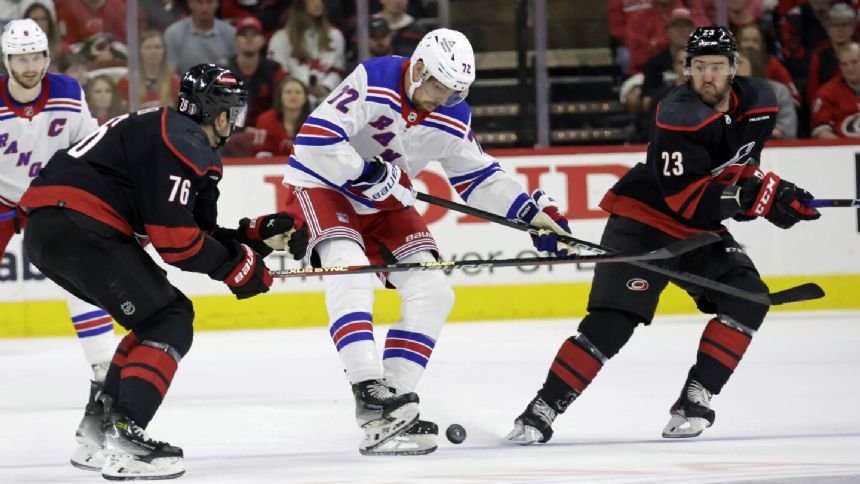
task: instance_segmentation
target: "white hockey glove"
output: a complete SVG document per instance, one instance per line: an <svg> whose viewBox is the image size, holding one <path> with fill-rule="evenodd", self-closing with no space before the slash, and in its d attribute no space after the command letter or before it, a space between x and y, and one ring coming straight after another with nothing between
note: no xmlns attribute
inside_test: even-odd
<svg viewBox="0 0 860 484"><path fill-rule="evenodd" d="M573 255L577 253L575 245L559 241L557 235L571 235L569 225L563 214L559 210L555 200L539 188L532 193L531 198L520 212L522 220L540 229L537 234L531 234L534 247L540 252L548 252L556 256L562 256Z"/></svg>

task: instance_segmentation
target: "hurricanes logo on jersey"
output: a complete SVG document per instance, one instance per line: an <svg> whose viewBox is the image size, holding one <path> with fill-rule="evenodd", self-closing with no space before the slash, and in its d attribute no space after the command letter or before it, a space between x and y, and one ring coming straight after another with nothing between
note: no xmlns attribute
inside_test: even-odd
<svg viewBox="0 0 860 484"><path fill-rule="evenodd" d="M841 124L841 129L845 137L853 137L855 138L860 137L860 112L855 114L851 115L844 118Z"/></svg>

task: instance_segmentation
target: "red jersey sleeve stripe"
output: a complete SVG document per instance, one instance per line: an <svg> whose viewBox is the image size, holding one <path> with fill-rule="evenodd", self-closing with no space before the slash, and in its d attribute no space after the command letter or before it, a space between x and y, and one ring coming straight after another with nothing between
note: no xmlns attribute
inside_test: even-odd
<svg viewBox="0 0 860 484"><path fill-rule="evenodd" d="M201 176L205 174L205 171L201 171L197 166L185 157L182 153L178 151L168 138L166 130L166 118L168 109L163 107L161 121L161 134L164 142L175 156L188 166L197 174ZM222 173L221 169L217 167L210 167L207 171L214 171L218 173Z"/></svg>
<svg viewBox="0 0 860 484"><path fill-rule="evenodd" d="M610 191L606 193L599 206L607 212L636 220L677 238L685 238L698 233L708 231L687 226L665 214L639 201L629 197L619 196ZM726 232L726 227L711 231L717 233Z"/></svg>
<svg viewBox="0 0 860 484"><path fill-rule="evenodd" d="M165 261L165 262L172 263L190 258L197 254L203 247L204 236L198 227L168 227L156 225L144 225L153 245Z"/></svg>

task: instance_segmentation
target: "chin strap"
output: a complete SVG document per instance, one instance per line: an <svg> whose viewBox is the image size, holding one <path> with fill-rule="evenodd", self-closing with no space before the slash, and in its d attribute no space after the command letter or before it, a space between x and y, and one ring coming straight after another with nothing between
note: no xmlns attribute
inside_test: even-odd
<svg viewBox="0 0 860 484"><path fill-rule="evenodd" d="M427 73L426 69L419 77L417 81L412 80L413 75L414 64L410 63L407 72L407 76L409 76L410 84L407 90L407 95L410 102L412 102L416 89L422 85L425 79L424 73Z"/></svg>

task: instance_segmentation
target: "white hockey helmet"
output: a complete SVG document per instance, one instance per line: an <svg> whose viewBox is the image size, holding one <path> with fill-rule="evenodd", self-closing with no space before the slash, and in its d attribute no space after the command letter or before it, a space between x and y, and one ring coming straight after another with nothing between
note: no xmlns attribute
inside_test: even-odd
<svg viewBox="0 0 860 484"><path fill-rule="evenodd" d="M475 79L475 61L473 49L465 35L458 31L444 28L440 28L429 32L422 39L411 56L410 69L414 68L418 60L423 61L424 69L418 80L411 83L408 94L411 99L416 89L428 79L433 77L455 93L442 104L449 107L457 104L466 98L470 86Z"/></svg>
<svg viewBox="0 0 860 484"><path fill-rule="evenodd" d="M12 73L9 64L9 55L45 52L46 57L49 57L49 45L47 36L37 23L30 18L13 20L6 24L3 30L0 46L2 49L4 65L8 73ZM47 71L47 63L45 69Z"/></svg>

